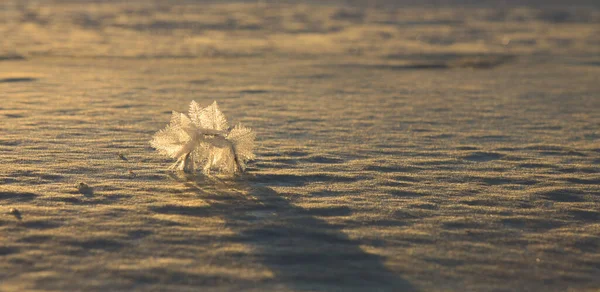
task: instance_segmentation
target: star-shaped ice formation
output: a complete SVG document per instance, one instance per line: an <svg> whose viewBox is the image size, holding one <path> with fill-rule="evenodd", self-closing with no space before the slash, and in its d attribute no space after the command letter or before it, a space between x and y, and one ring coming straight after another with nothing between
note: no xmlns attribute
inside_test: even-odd
<svg viewBox="0 0 600 292"><path fill-rule="evenodd" d="M208 107L203 108L193 100L190 107L188 116L182 113L173 112L170 123L166 128L156 133L150 143L159 152L178 160L169 168L190 172L194 172L200 169L207 174L213 171L229 174L241 173L245 170L247 161L255 158L253 152L255 135L250 128L246 128L239 124L232 128L229 128L226 118L219 109L216 101Z"/></svg>

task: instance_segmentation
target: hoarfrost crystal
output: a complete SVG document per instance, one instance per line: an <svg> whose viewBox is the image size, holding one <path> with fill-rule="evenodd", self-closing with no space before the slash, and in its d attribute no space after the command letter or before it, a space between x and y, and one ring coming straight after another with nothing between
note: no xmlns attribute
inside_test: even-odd
<svg viewBox="0 0 600 292"><path fill-rule="evenodd" d="M158 131L150 142L151 146L166 155L177 160L170 168L190 172L194 172L200 169L207 174L214 170L227 174L241 173L245 170L247 161L255 158L253 153L255 136L254 131L239 124L230 129L226 117L219 109L216 101L208 107L202 108L197 102L191 101L188 117L184 113L173 112L170 123L165 129Z"/></svg>

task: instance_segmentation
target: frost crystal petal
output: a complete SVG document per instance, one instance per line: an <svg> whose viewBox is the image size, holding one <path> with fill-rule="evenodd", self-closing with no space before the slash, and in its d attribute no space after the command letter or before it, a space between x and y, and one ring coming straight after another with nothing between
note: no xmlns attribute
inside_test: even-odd
<svg viewBox="0 0 600 292"><path fill-rule="evenodd" d="M170 124L163 129L156 133L150 142L151 146L155 148L160 152L172 158L177 158L184 149L189 143L191 139L190 135L182 128L182 114L173 111Z"/></svg>
<svg viewBox="0 0 600 292"><path fill-rule="evenodd" d="M227 139L230 140L233 145L238 156L245 160L250 160L256 158L253 152L254 148L255 133L249 128L243 126L240 122L233 128L227 136Z"/></svg>
<svg viewBox="0 0 600 292"><path fill-rule="evenodd" d="M207 107L202 109L198 112L194 118L199 121L199 127L212 130L223 131L228 129L228 124L226 118L223 113L219 110L216 100L211 105Z"/></svg>
<svg viewBox="0 0 600 292"><path fill-rule="evenodd" d="M189 116L190 118L197 127L200 128L202 125L200 119L202 108L196 101L192 101L190 104L189 111Z"/></svg>

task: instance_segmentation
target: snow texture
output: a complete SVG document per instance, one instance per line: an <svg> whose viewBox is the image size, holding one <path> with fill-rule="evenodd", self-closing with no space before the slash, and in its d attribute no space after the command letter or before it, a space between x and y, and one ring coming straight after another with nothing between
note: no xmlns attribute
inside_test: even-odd
<svg viewBox="0 0 600 292"><path fill-rule="evenodd" d="M220 173L233 175L245 171L247 161L255 158L253 151L254 147L255 133L250 129L238 124L234 128L229 128L225 115L219 109L216 100L209 106L203 108L196 102L192 100L189 111L189 117L182 113L173 111L170 123L166 127L155 134L150 144L161 153L178 160L169 168L189 172L195 172L199 170L206 174L216 171Z"/></svg>

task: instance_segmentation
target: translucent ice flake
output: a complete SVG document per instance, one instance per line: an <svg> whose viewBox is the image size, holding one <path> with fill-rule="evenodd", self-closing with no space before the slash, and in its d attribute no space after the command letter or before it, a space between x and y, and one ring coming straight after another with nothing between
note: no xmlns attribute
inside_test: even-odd
<svg viewBox="0 0 600 292"><path fill-rule="evenodd" d="M243 172L248 161L255 158L253 151L254 147L255 134L252 130L239 124L230 129L224 115L219 109L216 101L208 107L203 108L193 100L190 105L189 114L173 112L169 125L155 134L150 144L161 153L177 160L170 168L190 172L200 170L207 174L213 171L231 175Z"/></svg>

